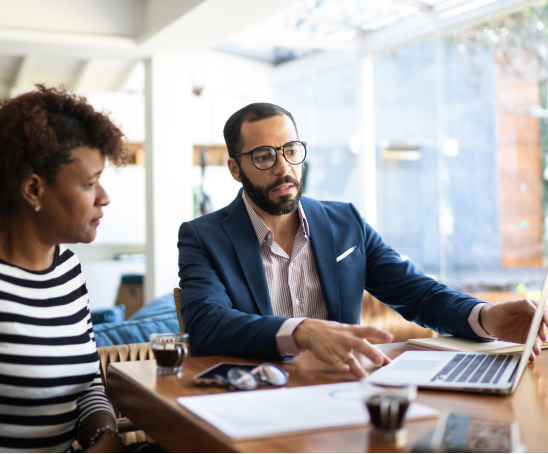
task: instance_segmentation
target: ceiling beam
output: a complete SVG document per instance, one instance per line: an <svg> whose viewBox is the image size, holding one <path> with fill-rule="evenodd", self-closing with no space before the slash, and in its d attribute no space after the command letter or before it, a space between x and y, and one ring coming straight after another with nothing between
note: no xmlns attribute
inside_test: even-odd
<svg viewBox="0 0 548 454"><path fill-rule="evenodd" d="M295 0L178 0L169 3L179 7L174 9L170 21L164 26L156 27L137 38L125 36L116 36L66 32L44 31L21 29L0 28L0 54L15 55L35 55L45 57L60 57L80 59L111 58L132 60L165 53L188 54L208 48L247 27L289 6ZM153 0L150 4L156 8L160 2ZM188 10L189 5L194 6Z"/></svg>
<svg viewBox="0 0 548 454"><path fill-rule="evenodd" d="M135 60L128 63L126 68L118 79L113 85L112 90L116 92L120 91L128 80L139 63L139 60Z"/></svg>
<svg viewBox="0 0 548 454"><path fill-rule="evenodd" d="M80 87L83 79L89 71L90 65L90 59L85 59L87 60L83 60L79 63L77 68L71 79L67 84L66 88L69 90L77 91Z"/></svg>
<svg viewBox="0 0 548 454"><path fill-rule="evenodd" d="M30 59L29 56L23 56L19 58L17 63L10 82L8 88L11 93L12 88L17 88L21 83L29 66Z"/></svg>
<svg viewBox="0 0 548 454"><path fill-rule="evenodd" d="M0 53L11 55L26 55L30 54L40 56L61 57L86 59L91 58L126 58L139 54L139 50L133 38L115 36L97 35L63 32L40 31L0 28Z"/></svg>
<svg viewBox="0 0 548 454"><path fill-rule="evenodd" d="M150 52L153 50L164 53L191 53L208 48L249 26L291 5L296 0L204 0L192 9L169 24L153 35L146 34L136 40L141 48Z"/></svg>

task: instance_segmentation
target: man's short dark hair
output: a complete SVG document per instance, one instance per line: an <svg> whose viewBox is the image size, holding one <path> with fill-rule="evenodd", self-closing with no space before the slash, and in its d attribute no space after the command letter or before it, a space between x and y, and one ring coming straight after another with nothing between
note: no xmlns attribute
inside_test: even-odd
<svg viewBox="0 0 548 454"><path fill-rule="evenodd" d="M244 122L254 122L277 116L285 115L291 119L297 132L297 127L294 119L290 112L276 105L269 103L254 103L246 106L233 114L226 122L223 132L229 156L233 158L237 153L241 152L243 145L243 140L241 134L241 128Z"/></svg>

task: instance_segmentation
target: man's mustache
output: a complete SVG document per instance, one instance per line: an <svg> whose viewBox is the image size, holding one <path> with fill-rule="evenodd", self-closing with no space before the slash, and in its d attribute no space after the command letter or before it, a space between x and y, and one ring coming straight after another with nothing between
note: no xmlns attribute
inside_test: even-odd
<svg viewBox="0 0 548 454"><path fill-rule="evenodd" d="M292 184L296 187L297 191L300 187L300 183L297 180L297 179L290 175L286 175L283 177L281 177L274 182L266 188L266 191L269 192L276 188L276 187L281 185L285 183L290 183Z"/></svg>

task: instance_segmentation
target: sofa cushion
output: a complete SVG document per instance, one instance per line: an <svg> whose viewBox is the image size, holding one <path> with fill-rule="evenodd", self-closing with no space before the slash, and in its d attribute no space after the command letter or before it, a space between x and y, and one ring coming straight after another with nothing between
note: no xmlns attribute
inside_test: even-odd
<svg viewBox="0 0 548 454"><path fill-rule="evenodd" d="M169 314L118 323L101 324L94 327L95 339L98 347L114 345L148 342L150 334L164 332L179 332L179 327L175 312Z"/></svg>
<svg viewBox="0 0 548 454"><path fill-rule="evenodd" d="M108 323L99 324L93 326L96 342L98 347L114 345L148 342L150 334L161 332L179 332L179 327L176 314L173 296L170 294L156 299L151 302L142 308L128 320L124 322Z"/></svg>
<svg viewBox="0 0 548 454"><path fill-rule="evenodd" d="M168 294L161 297L155 299L141 308L127 320L137 320L154 316L161 315L173 312L176 317L175 311L176 311L173 294Z"/></svg>
<svg viewBox="0 0 548 454"><path fill-rule="evenodd" d="M91 319L93 326L98 325L104 323L110 323L123 322L125 318L125 306L123 305L91 310Z"/></svg>

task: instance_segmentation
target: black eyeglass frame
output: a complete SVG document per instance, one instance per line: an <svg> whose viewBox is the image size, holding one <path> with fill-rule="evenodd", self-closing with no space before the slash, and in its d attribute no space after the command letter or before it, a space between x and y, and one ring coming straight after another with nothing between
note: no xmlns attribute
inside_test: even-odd
<svg viewBox="0 0 548 454"><path fill-rule="evenodd" d="M284 158L290 165L298 165L302 164L305 160L307 155L307 142L299 141L292 141L287 143L280 147L275 147L268 145L260 146L248 152L234 154L234 158L247 155L251 155L253 164L257 169L262 170L268 170L275 166L277 161L278 151L281 151ZM274 149L276 154L276 158L272 166L267 168L263 168L257 167L252 155L261 148L269 148ZM301 162L297 163L291 163L285 155L285 147L293 143L299 143L303 145L304 149L304 156Z"/></svg>

